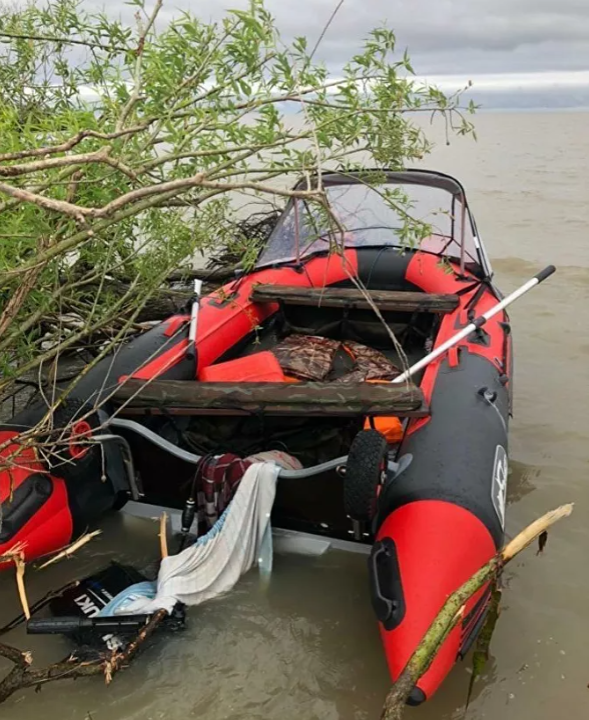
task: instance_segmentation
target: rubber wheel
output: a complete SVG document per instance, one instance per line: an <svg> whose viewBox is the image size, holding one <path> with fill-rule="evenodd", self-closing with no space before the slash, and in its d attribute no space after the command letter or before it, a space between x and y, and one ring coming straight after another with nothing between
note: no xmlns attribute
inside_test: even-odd
<svg viewBox="0 0 589 720"><path fill-rule="evenodd" d="M346 515L354 520L367 521L373 517L375 511L377 487L386 468L388 448L386 439L380 432L370 429L357 434L350 447L344 480L344 503Z"/></svg>
<svg viewBox="0 0 589 720"><path fill-rule="evenodd" d="M86 475L102 476L102 452L101 447L98 443L94 444L75 443L76 433L81 437L92 435L99 428L100 424L96 413L88 413L88 409L84 402L73 398L67 398L57 409L53 415L53 430L48 439L60 442L56 450L59 456L54 459L53 466L56 475L66 481L78 481ZM63 432L67 426L69 432Z"/></svg>

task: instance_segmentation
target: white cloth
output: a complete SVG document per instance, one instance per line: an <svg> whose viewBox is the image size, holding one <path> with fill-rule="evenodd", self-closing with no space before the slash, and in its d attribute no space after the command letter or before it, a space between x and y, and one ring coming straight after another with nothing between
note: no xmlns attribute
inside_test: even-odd
<svg viewBox="0 0 589 720"><path fill-rule="evenodd" d="M276 463L260 462L252 465L247 469L230 504L211 530L194 544L178 554L163 559L159 571L154 599L146 597L133 600L117 610L115 614L151 613L163 608L170 612L178 601L190 606L200 604L232 589L242 575L250 569L256 562L261 563L261 555L265 554L266 565L272 561L267 558L271 552L270 515L276 492L276 481L280 468Z"/></svg>

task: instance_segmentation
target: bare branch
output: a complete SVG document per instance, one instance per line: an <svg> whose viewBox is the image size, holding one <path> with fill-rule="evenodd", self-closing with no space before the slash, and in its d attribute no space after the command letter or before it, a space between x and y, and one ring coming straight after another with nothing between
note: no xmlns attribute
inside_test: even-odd
<svg viewBox="0 0 589 720"><path fill-rule="evenodd" d="M51 170L58 167L75 166L99 163L104 163L120 170L136 181L137 175L132 170L119 161L109 156L110 147L106 146L96 151L90 153L66 156L58 158L48 159L16 165L0 166L0 176L7 177L16 177L43 171Z"/></svg>
<svg viewBox="0 0 589 720"><path fill-rule="evenodd" d="M342 6L345 0L339 0L331 15L329 19L323 28L309 56L309 62L313 58L331 25Z"/></svg>
<svg viewBox="0 0 589 720"><path fill-rule="evenodd" d="M0 38L27 40L33 40L58 43L68 45L77 45L106 50L110 52L127 52L128 48L121 46L116 46L85 40L47 35L29 34L21 34L2 31L0 34Z"/></svg>
<svg viewBox="0 0 589 720"><path fill-rule="evenodd" d="M45 562L36 569L40 570L43 569L50 565L70 556L93 539L94 538L101 534L102 530L96 530L90 533L86 533L73 543L69 545L57 554Z"/></svg>
<svg viewBox="0 0 589 720"><path fill-rule="evenodd" d="M28 150L24 150L11 153L0 154L0 162L5 162L22 159L29 157L36 157L65 152L70 150L86 138L94 138L106 141L114 140L124 136L140 132L146 129L150 125L148 120L145 123L110 133L102 133L92 130L83 130L62 143L58 145L41 147Z"/></svg>

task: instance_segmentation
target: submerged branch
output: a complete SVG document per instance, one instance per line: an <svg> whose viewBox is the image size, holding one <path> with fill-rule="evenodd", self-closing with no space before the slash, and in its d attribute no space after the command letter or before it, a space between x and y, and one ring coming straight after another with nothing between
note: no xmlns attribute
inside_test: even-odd
<svg viewBox="0 0 589 720"><path fill-rule="evenodd" d="M69 545L54 556L42 564L37 569L42 569L63 559L69 557L97 536L101 534L102 530L96 530L90 533L86 533L73 543Z"/></svg>
<svg viewBox="0 0 589 720"><path fill-rule="evenodd" d="M0 642L0 656L12 662L14 666L5 678L0 681L0 704L6 700L17 691L31 687L37 688L46 683L64 679L73 679L100 675L104 676L107 684L111 682L114 674L126 667L138 652L148 638L152 635L167 616L167 611L160 610L155 613L123 652L115 652L92 661L82 661L73 655L65 660L50 665L42 669L32 669L33 660L31 654Z"/></svg>

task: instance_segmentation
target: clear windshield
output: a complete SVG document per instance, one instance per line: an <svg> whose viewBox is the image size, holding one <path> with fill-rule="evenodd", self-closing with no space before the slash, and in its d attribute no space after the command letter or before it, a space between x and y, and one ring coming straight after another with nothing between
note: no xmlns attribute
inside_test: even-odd
<svg viewBox="0 0 589 720"><path fill-rule="evenodd" d="M400 234L404 225L403 217L387 200L379 189L374 189L360 183L330 185L326 190L332 211L345 231L343 242L346 247L392 246L400 247L404 244ZM419 243L419 247L423 250L458 260L462 235L462 224L464 219L464 255L466 263L480 263L468 212L463 214L460 199L443 189L426 185L396 184L389 187L399 187L409 198L412 206L410 212L413 218L431 226L432 233ZM258 266L281 262L293 261L317 252L327 251L336 243L341 246L342 234L325 212L303 200L291 201L272 233L258 261Z"/></svg>

